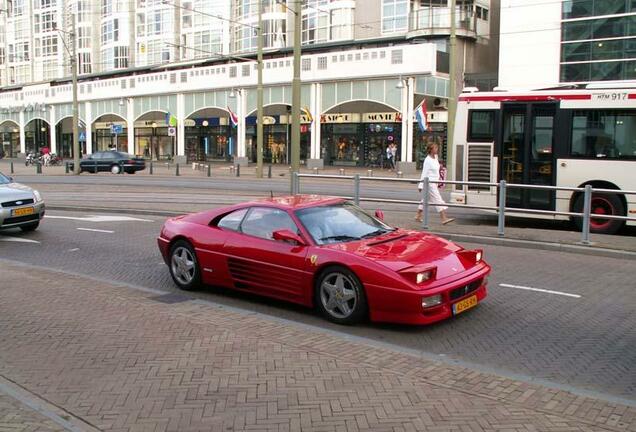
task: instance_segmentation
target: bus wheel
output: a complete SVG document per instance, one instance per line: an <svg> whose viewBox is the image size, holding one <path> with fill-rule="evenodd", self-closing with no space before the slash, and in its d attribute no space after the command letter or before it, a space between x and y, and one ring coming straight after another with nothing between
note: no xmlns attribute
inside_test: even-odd
<svg viewBox="0 0 636 432"><path fill-rule="evenodd" d="M624 205L616 194L593 194L591 202L591 214L596 215L624 216L625 212ZM592 218L590 221L590 232L604 234L614 234L620 230L624 225L624 221L609 219ZM573 212L582 213L584 206L584 195L580 194L576 199L574 203ZM577 216L574 220L577 227L580 231L582 228L582 218Z"/></svg>

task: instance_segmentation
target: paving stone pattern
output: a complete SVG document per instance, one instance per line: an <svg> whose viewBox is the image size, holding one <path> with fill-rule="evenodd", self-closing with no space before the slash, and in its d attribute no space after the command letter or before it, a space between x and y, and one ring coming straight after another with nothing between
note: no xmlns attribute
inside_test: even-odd
<svg viewBox="0 0 636 432"><path fill-rule="evenodd" d="M156 294L140 292L50 271L26 272L24 268L0 262L0 329L0 374L101 429L112 431L227 431L231 430L384 431L559 431L636 430L636 409L434 362L276 320L192 301L169 304L152 299ZM8 415L3 407L0 411L0 420Z"/></svg>
<svg viewBox="0 0 636 432"><path fill-rule="evenodd" d="M0 432L52 432L63 431L64 429L51 420L41 415L8 396L0 393Z"/></svg>

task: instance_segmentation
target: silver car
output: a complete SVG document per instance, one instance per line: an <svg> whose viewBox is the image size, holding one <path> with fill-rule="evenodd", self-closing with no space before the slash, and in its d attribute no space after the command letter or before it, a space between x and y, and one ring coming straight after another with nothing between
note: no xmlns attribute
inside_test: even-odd
<svg viewBox="0 0 636 432"><path fill-rule="evenodd" d="M15 183L11 177L8 177L0 173L0 229L15 228L19 228L24 232L36 230L40 221L44 217L45 211L45 207L44 202L39 192L25 185Z"/></svg>

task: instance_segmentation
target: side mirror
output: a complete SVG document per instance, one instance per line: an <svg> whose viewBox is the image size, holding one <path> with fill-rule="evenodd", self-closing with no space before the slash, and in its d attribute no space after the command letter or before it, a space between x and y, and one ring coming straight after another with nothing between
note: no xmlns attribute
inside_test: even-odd
<svg viewBox="0 0 636 432"><path fill-rule="evenodd" d="M381 221L384 221L384 213L380 210L376 210L375 213L375 217Z"/></svg>
<svg viewBox="0 0 636 432"><path fill-rule="evenodd" d="M283 229L272 232L272 236L274 240L279 241L285 242L298 245L305 245L305 243L301 237L297 234L287 229Z"/></svg>

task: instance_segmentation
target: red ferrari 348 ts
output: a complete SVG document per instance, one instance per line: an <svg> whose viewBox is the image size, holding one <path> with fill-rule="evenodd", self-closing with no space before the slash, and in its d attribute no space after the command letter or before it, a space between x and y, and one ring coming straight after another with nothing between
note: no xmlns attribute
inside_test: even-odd
<svg viewBox="0 0 636 432"><path fill-rule="evenodd" d="M428 324L459 314L477 305L487 294L487 279L490 269L480 250L468 250L431 234L394 228L383 223L381 211L374 217L344 199L299 195L267 199L168 219L161 230L158 245L174 281L181 289L192 290L203 284L227 287L315 307L329 320L344 324L355 323L367 317L374 321L416 324Z"/></svg>

